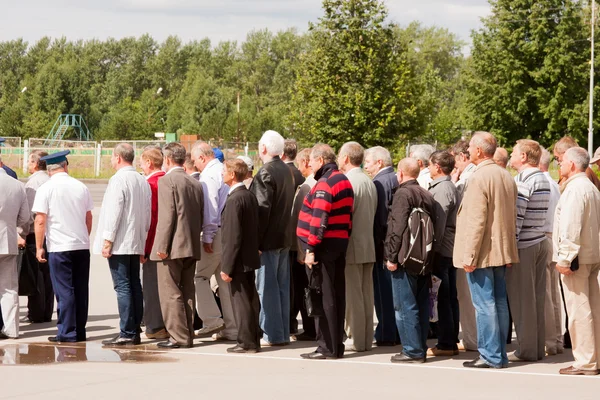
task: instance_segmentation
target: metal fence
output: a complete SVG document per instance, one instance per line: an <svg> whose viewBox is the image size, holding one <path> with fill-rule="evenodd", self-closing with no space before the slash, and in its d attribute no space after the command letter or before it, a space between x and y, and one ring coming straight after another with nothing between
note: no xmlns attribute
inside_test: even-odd
<svg viewBox="0 0 600 400"><path fill-rule="evenodd" d="M151 145L163 146L166 142L161 140L147 141L104 141L100 142L58 141L49 147L46 143L46 139L26 139L21 147L20 138L10 138L19 140L10 141L8 139L0 149L1 161L19 173L20 176L27 176L27 162L30 152L36 150L41 150L50 154L67 149L71 152L69 156L69 173L73 176L79 178L108 178L114 174L110 161L113 149L118 143L130 143L134 148L137 161L146 146ZM262 164L258 155L258 143L211 142L212 146L221 148L226 159L236 157L240 155L246 155L253 159L255 170ZM137 162L135 166L139 168Z"/></svg>

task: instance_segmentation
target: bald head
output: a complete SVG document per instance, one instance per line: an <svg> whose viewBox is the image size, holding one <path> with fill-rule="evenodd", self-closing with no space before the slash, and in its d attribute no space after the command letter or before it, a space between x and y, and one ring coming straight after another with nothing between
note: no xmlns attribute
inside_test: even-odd
<svg viewBox="0 0 600 400"><path fill-rule="evenodd" d="M495 163L503 168L507 168L508 162L509 157L508 152L505 148L499 147L498 147L495 152L493 158L493 159Z"/></svg>
<svg viewBox="0 0 600 400"><path fill-rule="evenodd" d="M401 160L398 164L398 173L400 182L405 182L409 180L418 178L420 171L420 167L418 162L415 158L408 157Z"/></svg>

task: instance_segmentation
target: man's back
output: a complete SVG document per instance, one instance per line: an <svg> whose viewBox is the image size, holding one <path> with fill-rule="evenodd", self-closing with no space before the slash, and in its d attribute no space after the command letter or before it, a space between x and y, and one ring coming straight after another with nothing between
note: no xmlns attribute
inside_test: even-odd
<svg viewBox="0 0 600 400"><path fill-rule="evenodd" d="M81 182L71 177L66 172L58 172L53 175L49 181L38 188L31 212L47 214L46 236L48 252L59 252L89 249L89 236L86 223L86 214L93 209L93 203L88 188Z"/></svg>
<svg viewBox="0 0 600 400"><path fill-rule="evenodd" d="M191 258L200 259L201 249L200 237L204 204L202 187L200 183L185 173L182 168L175 168L168 173L158 181L159 210L156 236L151 258L155 259L157 251L169 254L167 259Z"/></svg>
<svg viewBox="0 0 600 400"><path fill-rule="evenodd" d="M397 177L392 167L388 167L383 169L372 179L377 191L378 200L374 223L374 231L376 258L378 262L383 262L383 248L388 228L387 221L389 212L389 208L392 202L393 195L394 191L399 185Z"/></svg>
<svg viewBox="0 0 600 400"><path fill-rule="evenodd" d="M457 214L457 224L453 258L455 266L460 267L464 265L473 266L480 268L501 266L518 262L518 256L516 238L516 211L517 189L513 178L506 170L498 166L491 160L486 160L481 162L470 178Z"/></svg>
<svg viewBox="0 0 600 400"><path fill-rule="evenodd" d="M254 178L250 190L258 199L260 224L259 228L260 250L264 251L290 247L292 239L290 230L288 229L295 190L293 177L288 166L278 157L275 157L270 161L265 163Z"/></svg>
<svg viewBox="0 0 600 400"><path fill-rule="evenodd" d="M352 186L354 194L354 208L352 214L352 221L353 233L350 237L346 259L347 263L352 264L356 264L371 263L375 262L375 254L374 239L371 233L371 226L373 226L377 204L377 191L374 184L368 176L359 168L355 168L347 173L346 175Z"/></svg>
<svg viewBox="0 0 600 400"><path fill-rule="evenodd" d="M0 255L5 255L9 254L14 255L18 253L17 246L17 227L22 227L26 226L29 220L30 214L24 185L3 172L0 175L0 186L2 189L2 196L0 196Z"/></svg>

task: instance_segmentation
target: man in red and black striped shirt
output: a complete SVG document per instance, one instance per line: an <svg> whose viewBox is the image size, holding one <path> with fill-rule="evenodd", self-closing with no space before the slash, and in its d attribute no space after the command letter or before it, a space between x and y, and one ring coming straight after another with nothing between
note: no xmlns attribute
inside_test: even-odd
<svg viewBox="0 0 600 400"><path fill-rule="evenodd" d="M312 286L320 286L322 290L324 316L315 318L315 324L318 347L314 353L301 354L303 358L311 359L342 358L344 351L345 283L345 257L352 226L352 213L354 201L354 194L350 182L338 169L335 154L329 145L318 144L311 150L310 163L317 182L305 199L299 216L297 235L306 254L305 263L311 270L310 282Z"/></svg>

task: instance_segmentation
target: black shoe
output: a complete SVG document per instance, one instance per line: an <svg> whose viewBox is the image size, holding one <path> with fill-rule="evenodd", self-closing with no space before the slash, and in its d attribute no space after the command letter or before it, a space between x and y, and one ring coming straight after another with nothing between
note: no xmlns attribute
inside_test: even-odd
<svg viewBox="0 0 600 400"><path fill-rule="evenodd" d="M121 346L134 345L134 339L130 338L120 337L122 336L116 336L115 338L107 340L102 341L103 346Z"/></svg>
<svg viewBox="0 0 600 400"><path fill-rule="evenodd" d="M191 345L181 345L177 343L172 342L170 340L166 341L157 343L157 347L161 348L170 349L186 348L190 348L193 346Z"/></svg>
<svg viewBox="0 0 600 400"><path fill-rule="evenodd" d="M301 355L302 358L312 360L318 360L333 359L337 359L337 357L329 356L327 356L323 354L316 351L315 352L302 354Z"/></svg>
<svg viewBox="0 0 600 400"><path fill-rule="evenodd" d="M61 342L58 338L57 336L50 336L52 337L48 337L48 341L54 343L59 343Z"/></svg>
<svg viewBox="0 0 600 400"><path fill-rule="evenodd" d="M303 333L295 335L296 340L299 341L316 341L316 337L314 336L309 335L305 333Z"/></svg>
<svg viewBox="0 0 600 400"><path fill-rule="evenodd" d="M133 339L133 344L136 345L140 345L141 343L141 336L138 332Z"/></svg>
<svg viewBox="0 0 600 400"><path fill-rule="evenodd" d="M413 358L403 353L398 353L400 354L393 355L390 360L394 363L423 363L426 361L425 357L421 358Z"/></svg>
<svg viewBox="0 0 600 400"><path fill-rule="evenodd" d="M400 343L398 343L391 341L376 341L376 346L381 347L383 347L390 346L388 347L395 346Z"/></svg>
<svg viewBox="0 0 600 400"><path fill-rule="evenodd" d="M482 359L482 358L478 357L478 358L471 361L464 362L462 366L469 368L493 368L498 369L504 367L496 367L489 364Z"/></svg>
<svg viewBox="0 0 600 400"><path fill-rule="evenodd" d="M258 349L254 348L249 348L247 349L238 344L236 346L228 348L227 351L229 353L240 353L238 354L247 353L257 353Z"/></svg>
<svg viewBox="0 0 600 400"><path fill-rule="evenodd" d="M3 333L1 331L0 333L0 340L4 340L9 339L11 338L9 337Z"/></svg>

